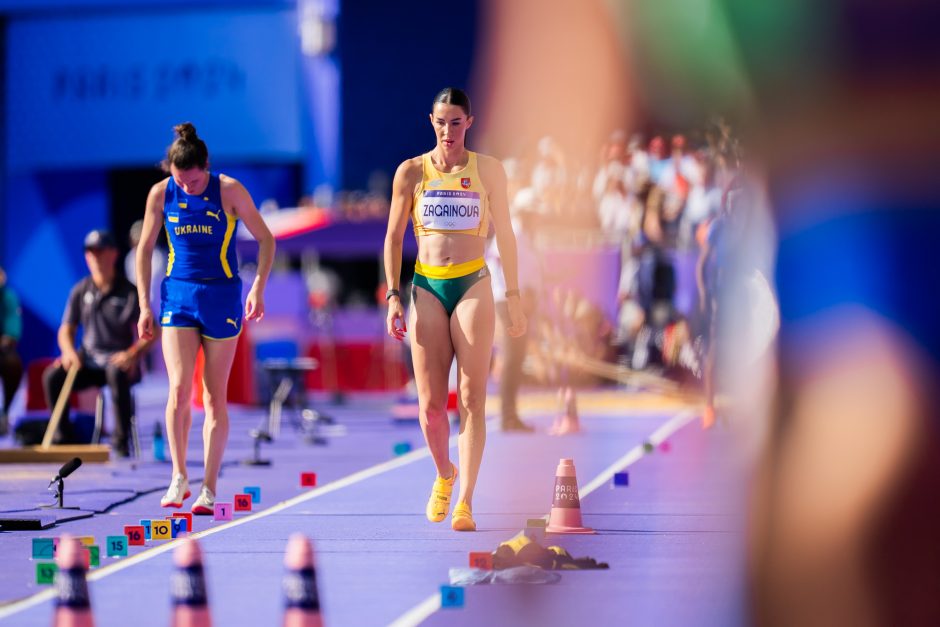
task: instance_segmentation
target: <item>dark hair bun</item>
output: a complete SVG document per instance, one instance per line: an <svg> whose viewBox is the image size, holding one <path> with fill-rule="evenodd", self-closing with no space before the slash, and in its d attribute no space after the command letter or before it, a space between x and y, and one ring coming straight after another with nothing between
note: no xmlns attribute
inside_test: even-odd
<svg viewBox="0 0 940 627"><path fill-rule="evenodd" d="M198 137L195 126L189 122L185 122L175 126L174 131L179 139L185 142L189 142L198 139Z"/></svg>

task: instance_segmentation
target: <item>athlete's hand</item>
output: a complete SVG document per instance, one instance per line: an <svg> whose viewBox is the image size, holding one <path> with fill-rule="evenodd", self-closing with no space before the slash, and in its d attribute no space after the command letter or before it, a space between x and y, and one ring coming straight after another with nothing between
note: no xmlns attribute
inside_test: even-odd
<svg viewBox="0 0 940 627"><path fill-rule="evenodd" d="M510 337L517 338L525 334L527 329L527 320L522 308L521 299L517 296L510 296L507 301L507 304L510 322L507 332Z"/></svg>
<svg viewBox="0 0 940 627"><path fill-rule="evenodd" d="M246 299L245 310L245 318L248 320L254 320L260 322L264 316L264 301L263 294L257 288L253 287L250 291Z"/></svg>
<svg viewBox="0 0 940 627"><path fill-rule="evenodd" d="M402 341L407 331L404 312L400 299L396 296L392 296L388 301L387 328L388 335L397 340Z"/></svg>
<svg viewBox="0 0 940 627"><path fill-rule="evenodd" d="M154 336L154 320L152 310L149 308L142 308L139 317L137 328L139 338L143 340L151 340Z"/></svg>

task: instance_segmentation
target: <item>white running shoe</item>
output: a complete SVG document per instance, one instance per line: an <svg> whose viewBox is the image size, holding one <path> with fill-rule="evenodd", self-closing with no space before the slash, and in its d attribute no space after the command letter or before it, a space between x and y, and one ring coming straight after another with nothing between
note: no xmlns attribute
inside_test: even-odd
<svg viewBox="0 0 940 627"><path fill-rule="evenodd" d="M199 496L192 506L191 511L193 515L210 515L214 514L215 495L207 486L203 485L201 488Z"/></svg>
<svg viewBox="0 0 940 627"><path fill-rule="evenodd" d="M174 475L174 477L166 493L160 501L161 507L181 508L185 499L189 497L191 493L189 488L188 479L181 474Z"/></svg>

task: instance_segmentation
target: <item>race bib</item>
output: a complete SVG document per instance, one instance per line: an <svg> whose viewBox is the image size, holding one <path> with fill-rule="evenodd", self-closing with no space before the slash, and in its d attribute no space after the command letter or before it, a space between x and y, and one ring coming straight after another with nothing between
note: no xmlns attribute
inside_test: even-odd
<svg viewBox="0 0 940 627"><path fill-rule="evenodd" d="M424 190L418 209L421 222L426 229L459 231L477 229L480 223L481 215L481 201L480 192L447 190Z"/></svg>

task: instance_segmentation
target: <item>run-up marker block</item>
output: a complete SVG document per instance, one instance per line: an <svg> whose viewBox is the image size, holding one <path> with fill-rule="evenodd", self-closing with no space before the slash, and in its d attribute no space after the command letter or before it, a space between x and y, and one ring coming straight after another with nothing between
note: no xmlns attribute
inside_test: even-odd
<svg viewBox="0 0 940 627"><path fill-rule="evenodd" d="M545 528L547 525L547 521L543 518L533 518L531 519L527 519L526 523L526 527L541 528Z"/></svg>
<svg viewBox="0 0 940 627"><path fill-rule="evenodd" d="M31 559L53 559L55 556L55 544L52 538L32 538L32 550Z"/></svg>
<svg viewBox="0 0 940 627"><path fill-rule="evenodd" d="M151 535L154 540L168 540L172 539L172 531L171 524L166 520L151 520Z"/></svg>
<svg viewBox="0 0 940 627"><path fill-rule="evenodd" d="M90 546L95 544L95 540L94 536L82 536L77 538L83 546Z"/></svg>
<svg viewBox="0 0 940 627"><path fill-rule="evenodd" d="M669 441L663 441L660 445L659 447L662 452L666 453L670 452L671 448L671 445Z"/></svg>
<svg viewBox="0 0 940 627"><path fill-rule="evenodd" d="M221 503L217 502L214 506L214 520L221 521L229 521L233 519L232 503Z"/></svg>
<svg viewBox="0 0 940 627"><path fill-rule="evenodd" d="M394 455L399 456L408 453L412 451L412 446L410 442L399 442L393 445L393 449Z"/></svg>
<svg viewBox="0 0 940 627"><path fill-rule="evenodd" d="M190 513L185 513L180 512L172 514L171 518L176 518L181 519L186 521L186 527L184 531L189 532L193 532L193 515Z"/></svg>
<svg viewBox="0 0 940 627"><path fill-rule="evenodd" d="M151 520L147 519L141 519L140 524L144 529L145 536L145 540L149 540L153 539L151 533Z"/></svg>
<svg viewBox="0 0 940 627"><path fill-rule="evenodd" d="M251 495L252 503L261 503L261 488L257 486L249 486L243 488L243 493Z"/></svg>
<svg viewBox="0 0 940 627"><path fill-rule="evenodd" d="M250 494L236 494L234 497L234 511L251 511L252 507L252 500Z"/></svg>
<svg viewBox="0 0 940 627"><path fill-rule="evenodd" d="M464 606L464 588L455 586L443 585L440 587L441 593L441 608L459 608Z"/></svg>
<svg viewBox="0 0 940 627"><path fill-rule="evenodd" d="M93 545L88 547L89 555L90 556L89 563L89 567L98 567L100 564L100 550L97 545Z"/></svg>
<svg viewBox="0 0 940 627"><path fill-rule="evenodd" d="M613 487L629 486L629 474L626 472L616 472L613 477Z"/></svg>
<svg viewBox="0 0 940 627"><path fill-rule="evenodd" d="M181 533L185 533L187 530L188 523L185 518L170 517L166 519L171 525L171 537L175 539Z"/></svg>
<svg viewBox="0 0 940 627"><path fill-rule="evenodd" d="M653 452L654 448L653 444L651 442L647 441L643 443L643 446L644 452L649 453Z"/></svg>
<svg viewBox="0 0 940 627"><path fill-rule="evenodd" d="M106 541L106 545L107 557L116 557L127 556L128 546L128 541L127 536L123 535L118 536L107 536Z"/></svg>
<svg viewBox="0 0 940 627"><path fill-rule="evenodd" d="M128 544L134 546L141 546L145 545L146 536L144 527L140 525L128 525L124 527L124 534L128 539Z"/></svg>
<svg viewBox="0 0 940 627"><path fill-rule="evenodd" d="M50 584L54 583L55 575L58 570L56 563L36 563L36 584Z"/></svg>
<svg viewBox="0 0 940 627"><path fill-rule="evenodd" d="M88 571L90 568L90 559L91 559L89 547L82 545L80 551L85 570Z"/></svg>
<svg viewBox="0 0 940 627"><path fill-rule="evenodd" d="M469 567L486 570L493 570L493 557L491 552L469 552Z"/></svg>
<svg viewBox="0 0 940 627"><path fill-rule="evenodd" d="M316 473L310 472L302 472L300 478L300 482L302 487L315 487L317 482L317 477Z"/></svg>

